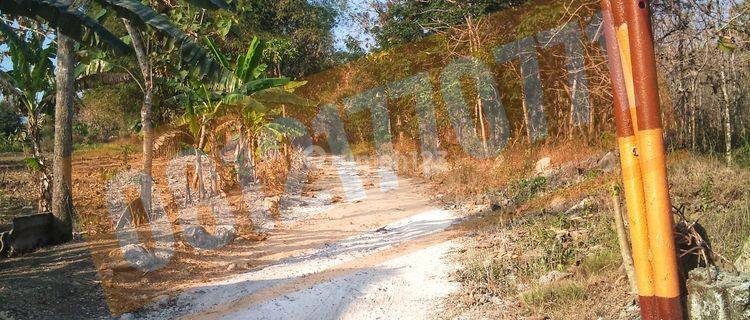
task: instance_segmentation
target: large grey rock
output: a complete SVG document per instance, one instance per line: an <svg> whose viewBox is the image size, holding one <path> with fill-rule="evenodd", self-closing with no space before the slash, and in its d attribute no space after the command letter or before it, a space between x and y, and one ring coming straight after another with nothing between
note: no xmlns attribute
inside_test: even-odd
<svg viewBox="0 0 750 320"><path fill-rule="evenodd" d="M119 320L131 320L135 319L135 316L131 313L123 313L119 318Z"/></svg>
<svg viewBox="0 0 750 320"><path fill-rule="evenodd" d="M745 320L750 319L750 275L734 275L721 271L713 266L709 268L698 268L691 271L687 282L689 319L694 320Z"/></svg>
<svg viewBox="0 0 750 320"><path fill-rule="evenodd" d="M750 238L748 238L743 247L740 255L735 262L735 266L740 273L750 274Z"/></svg>
<svg viewBox="0 0 750 320"><path fill-rule="evenodd" d="M50 213L35 214L20 216L13 218L11 230L0 233L0 255L12 255L31 251L36 248L45 246L51 243L50 235L53 219ZM6 231L8 226L4 227Z"/></svg>
<svg viewBox="0 0 750 320"><path fill-rule="evenodd" d="M548 285L559 281L568 278L572 276L572 273L553 270L545 275L544 274L541 278L540 276L539 283L541 285Z"/></svg>
<svg viewBox="0 0 750 320"><path fill-rule="evenodd" d="M122 247L123 258L132 266L140 270L150 270L159 263L158 259L148 250L144 246L137 244L130 244Z"/></svg>
<svg viewBox="0 0 750 320"><path fill-rule="evenodd" d="M616 153L610 151L601 158L596 164L596 168L604 172L609 172L614 170L618 167L619 163L619 159Z"/></svg>
<svg viewBox="0 0 750 320"><path fill-rule="evenodd" d="M196 248L203 249L215 249L223 246L231 242L236 237L236 232L234 228L229 226L218 226L216 229L215 235L212 235L206 231L206 229L201 226L189 226L183 234L183 238Z"/></svg>

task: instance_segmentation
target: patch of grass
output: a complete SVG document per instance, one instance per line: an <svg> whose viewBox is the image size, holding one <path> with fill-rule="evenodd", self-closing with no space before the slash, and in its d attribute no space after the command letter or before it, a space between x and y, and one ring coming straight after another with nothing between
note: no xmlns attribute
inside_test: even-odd
<svg viewBox="0 0 750 320"><path fill-rule="evenodd" d="M531 178L523 178L513 182L510 188L511 192L511 199L516 203L523 203L535 197L536 195L545 190L548 182L546 177L542 176L539 176Z"/></svg>
<svg viewBox="0 0 750 320"><path fill-rule="evenodd" d="M584 176L587 179L594 179L599 176L602 172L602 171L598 169L593 169L595 170L590 170L585 173Z"/></svg>
<svg viewBox="0 0 750 320"><path fill-rule="evenodd" d="M74 143L73 147L74 151L85 151L100 150L103 148L104 144L100 143Z"/></svg>
<svg viewBox="0 0 750 320"><path fill-rule="evenodd" d="M570 232L573 225L566 215L560 213L559 215L548 217L541 219L532 225L531 229L534 235L530 239L532 247L541 248L544 254L536 263L541 266L535 269L545 272L555 270L563 270L569 265L574 263L578 254L578 250L572 240Z"/></svg>
<svg viewBox="0 0 750 320"><path fill-rule="evenodd" d="M746 200L731 207L724 211L704 216L699 222L707 231L712 247L714 251L733 261L738 257L745 241L750 241L750 234L747 233L750 228L750 200Z"/></svg>
<svg viewBox="0 0 750 320"><path fill-rule="evenodd" d="M679 206L684 206L686 214L689 220L697 220L706 230L714 251L731 260L735 259L748 236L747 231L750 227L750 170L737 166L726 166L721 159L688 154L670 166L670 186L674 205Z"/></svg>
<svg viewBox="0 0 750 320"><path fill-rule="evenodd" d="M99 154L118 153L122 151L124 147L131 148L134 153L141 151L140 147L141 141L131 138L123 138L113 141L104 143L100 142L80 143L74 143L74 152L88 154L90 153Z"/></svg>
<svg viewBox="0 0 750 320"><path fill-rule="evenodd" d="M522 299L527 305L535 307L545 307L550 304L566 304L586 299L586 290L580 285L571 281L563 281L565 282L556 283L545 286L536 287L522 294Z"/></svg>
<svg viewBox="0 0 750 320"><path fill-rule="evenodd" d="M508 266L506 262L501 260L495 259L488 261L483 261L476 259L469 264L465 269L461 271L460 276L462 282L471 283L475 285L475 291L481 294L489 294L495 296L504 296L517 294L517 289L516 285L517 281L515 274L509 272Z"/></svg>
<svg viewBox="0 0 750 320"><path fill-rule="evenodd" d="M587 256L580 262L580 272L588 276L600 274L603 270L617 269L621 263L621 257L617 251L613 250L603 250Z"/></svg>

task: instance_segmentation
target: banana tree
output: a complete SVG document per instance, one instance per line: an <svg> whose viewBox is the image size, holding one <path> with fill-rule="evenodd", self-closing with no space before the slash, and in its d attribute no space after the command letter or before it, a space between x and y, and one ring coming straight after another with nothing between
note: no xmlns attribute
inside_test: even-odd
<svg viewBox="0 0 750 320"><path fill-rule="evenodd" d="M12 17L8 21L21 17L26 17L36 21L46 23L50 29L57 29L57 46L55 76L55 139L52 169L53 174L51 211L55 221L50 239L55 243L66 242L72 238L72 197L70 187L72 171L71 153L72 147L72 106L74 98L73 73L74 66L73 55L73 41L92 46L103 44L114 51L121 54L129 52L130 48L116 36L95 20L70 5L67 1L59 0L1 0L0 5L0 15Z"/></svg>
<svg viewBox="0 0 750 320"><path fill-rule="evenodd" d="M261 130L270 123L270 117L279 112L269 106L281 104L314 105L309 101L293 94L294 89L305 84L284 77L268 78L264 77L267 66L261 63L263 44L256 36L249 45L245 54L238 56L233 66L229 65L227 57L220 53L213 41L208 38L204 39L215 60L228 71L222 79L209 86L195 82L189 85L179 86L183 93L176 97L184 102L186 109L180 124L186 126L194 138L196 150L200 150L210 146L210 152L217 165L220 166L216 136L227 131L238 132L236 159L240 166L244 165L245 148L246 144L250 146L249 158L251 166L255 164L254 149L257 144L257 137ZM196 151L196 172L200 171L200 157ZM203 194L202 180L196 175L198 186Z"/></svg>
<svg viewBox="0 0 750 320"><path fill-rule="evenodd" d="M193 145L195 153L195 176L193 184L198 190L199 198L204 198L207 194L204 186L201 161L202 151L206 146L207 141L206 136L211 135L211 142L212 156L216 151L213 127L219 117L223 115L225 111L222 99L203 84L194 84L199 88L196 90L192 90L178 97L185 106L185 112L178 122L178 126L185 127L192 137ZM212 195L218 188L215 178L212 182ZM190 197L190 192L188 191L188 197Z"/></svg>
<svg viewBox="0 0 750 320"><path fill-rule="evenodd" d="M151 8L137 1L107 0L95 0L101 5L115 10L121 18L130 38L142 79L142 84L138 84L143 92L143 104L141 109L140 130L143 135L143 161L142 168L145 175L152 177L153 148L154 144L152 116L154 81L153 62L150 56L153 46L149 45L150 39L144 36L149 29L176 42L180 47L180 52L189 69L194 68L197 64L201 76L206 75L214 79L218 77L222 69L209 58L207 52L180 30L174 26L166 16L157 13ZM218 9L235 10L234 6L223 0L190 0L189 3L208 9ZM151 210L151 183L143 183L141 187L141 199L145 200L144 206L149 214Z"/></svg>
<svg viewBox="0 0 750 320"><path fill-rule="evenodd" d="M56 40L57 44L57 66L55 70L56 93L55 100L55 141L54 145L52 213L55 219L55 225L52 236L54 242L59 243L72 239L72 214L73 210L71 193L72 167L71 157L72 149L72 129L73 101L75 96L74 71L76 67L74 41L90 46L98 46L104 43L107 47L120 54L131 52L132 48L125 43L94 19L66 0L1 0L0 5L0 14L9 15L14 18L19 17L26 17L39 21L44 21L49 27L57 30ZM99 4L112 9L120 16L140 26L150 26L163 36L174 40L180 46L183 62L199 73L214 78L222 71L203 49L189 37L171 24L164 16L135 0L96 0ZM193 0L203 5L214 5L218 0Z"/></svg>
<svg viewBox="0 0 750 320"><path fill-rule="evenodd" d="M54 94L55 86L52 61L55 57L56 48L54 43L45 44L47 37L47 33L25 32L16 30L4 22L0 22L0 32L3 36L8 47L8 52L10 59L11 70L0 70L0 89L5 97L15 106L26 121L26 133L31 145L31 156L26 159L28 166L37 173L38 185L37 207L39 212L49 212L51 208L52 187L49 167L46 158L42 152L40 142L40 128L42 120L43 112L51 110L54 103Z"/></svg>
<svg viewBox="0 0 750 320"><path fill-rule="evenodd" d="M302 86L307 82L301 81L294 81L285 77L278 77L268 78L264 77L268 65L261 62L264 48L264 44L259 38L254 37L244 55L237 56L231 75L216 87L227 92L222 100L228 105L238 134L238 147L236 151L236 161L240 166L244 165L244 157L247 153L250 166L254 168L256 160L256 149L259 135L264 131L273 132L269 126L271 118L279 115L281 110L273 107L287 104L299 106L314 106L312 102L293 93L296 88ZM227 58L220 53L210 39L206 38L205 42L218 62L227 67ZM245 152L244 147L249 145L249 152ZM253 175L253 179L257 178Z"/></svg>

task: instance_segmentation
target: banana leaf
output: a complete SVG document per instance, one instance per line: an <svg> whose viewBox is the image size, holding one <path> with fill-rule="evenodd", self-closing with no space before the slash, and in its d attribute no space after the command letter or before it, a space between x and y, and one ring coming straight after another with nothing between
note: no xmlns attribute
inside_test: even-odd
<svg viewBox="0 0 750 320"><path fill-rule="evenodd" d="M151 27L159 33L174 40L175 44L179 46L181 57L184 63L194 69L196 68L202 74L213 80L219 79L223 71L221 65L215 61L209 56L208 52L186 34L178 28L174 26L166 16L157 12L152 8L137 1L133 0L96 0L99 4L113 9L120 17L125 18L139 26L140 28Z"/></svg>
<svg viewBox="0 0 750 320"><path fill-rule="evenodd" d="M59 30L64 34L80 43L88 46L97 47L100 43L104 43L116 53L121 54L131 53L132 49L98 22L84 13L73 8L65 1L59 0L2 0L0 3L0 11L11 16L22 16L34 19L40 18L47 22L50 26Z"/></svg>

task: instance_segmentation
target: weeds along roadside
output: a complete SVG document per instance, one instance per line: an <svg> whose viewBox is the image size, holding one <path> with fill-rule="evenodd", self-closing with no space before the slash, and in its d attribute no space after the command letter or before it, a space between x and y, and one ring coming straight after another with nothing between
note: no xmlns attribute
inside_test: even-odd
<svg viewBox="0 0 750 320"><path fill-rule="evenodd" d="M609 195L611 185L620 181L617 172L605 173L593 166L603 153L596 148L577 153L572 159L556 160L552 149L559 148L558 154L566 155L560 145L531 151L507 152L502 160L506 167L498 166L496 162L461 159L451 164L449 170L431 179L436 191L445 195L446 202L469 202L477 204L490 201L497 210L487 213L475 230L465 237L466 247L452 256L462 267L453 277L461 283L461 290L449 298L447 318L458 316L487 315L500 319L514 319L520 316L536 316L557 319L603 318L607 319L628 318L638 313L632 304L613 226L612 205ZM727 167L720 159L683 152L676 152L669 155L671 196L675 205L683 205L689 221L697 221L706 229L714 251L732 261L737 258L750 226L750 171L740 166ZM551 157L555 173L542 175L534 173L534 162L545 156Z"/></svg>

